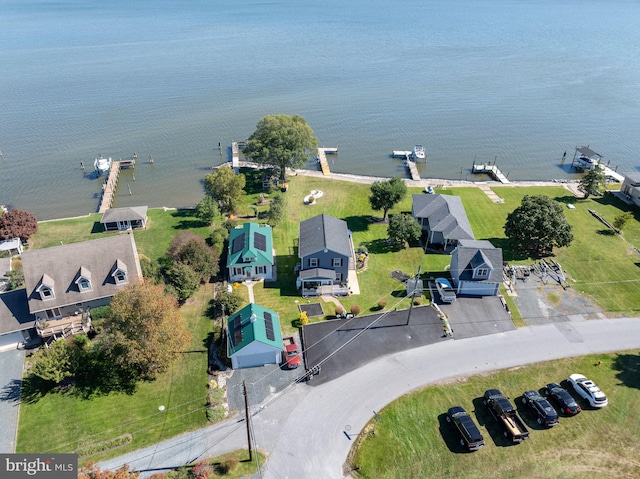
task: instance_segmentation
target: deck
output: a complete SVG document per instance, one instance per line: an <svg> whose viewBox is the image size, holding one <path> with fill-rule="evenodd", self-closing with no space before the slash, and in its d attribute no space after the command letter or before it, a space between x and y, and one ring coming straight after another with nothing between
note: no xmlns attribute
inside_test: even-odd
<svg viewBox="0 0 640 479"><path fill-rule="evenodd" d="M405 159L405 164L408 169L412 180L416 181L420 181L421 179L415 162L409 159Z"/></svg>
<svg viewBox="0 0 640 479"><path fill-rule="evenodd" d="M331 174L329 166L327 161L326 154L337 154L339 148L331 148L319 147L318 152L317 159L321 170L324 176L330 176Z"/></svg>
<svg viewBox="0 0 640 479"><path fill-rule="evenodd" d="M91 322L86 312L79 313L76 315L63 317L58 319L52 319L45 322L36 321L36 329L45 342L47 344L58 339L66 338L81 333L89 333L91 326Z"/></svg>
<svg viewBox="0 0 640 479"><path fill-rule="evenodd" d="M231 151L231 165L233 169L236 174L239 172L240 165L239 154L239 148L237 140L232 142Z"/></svg>
<svg viewBox="0 0 640 479"><path fill-rule="evenodd" d="M504 184L509 184L510 182L508 179L500 170L496 165L486 164L476 164L474 163L472 167L472 173L483 173L487 174L497 181Z"/></svg>

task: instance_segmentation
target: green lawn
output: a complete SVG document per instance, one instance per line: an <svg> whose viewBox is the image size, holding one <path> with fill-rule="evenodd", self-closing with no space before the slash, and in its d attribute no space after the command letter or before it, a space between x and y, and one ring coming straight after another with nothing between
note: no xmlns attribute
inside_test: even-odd
<svg viewBox="0 0 640 479"><path fill-rule="evenodd" d="M433 386L401 398L378 413L380 417L372 436L373 421L368 425L351 455L353 468L360 467L357 477L378 479L511 477L560 478L607 477L637 477L640 464L637 458L640 452L635 436L640 424L640 380L638 374L640 363L639 350L617 354L590 356L547 362ZM574 372L581 372L597 383L609 398L609 405L601 410L587 408L575 417L562 417L558 426L548 430L539 427L520 403L521 393L528 389L538 389L550 382L561 382ZM486 410L481 399L485 389L498 388L511 398L530 427L530 438L521 444L508 447L502 431ZM459 445L459 439L445 419L446 410L453 405L462 405L479 424L486 445L476 453L464 453ZM601 359L602 366L594 366Z"/></svg>

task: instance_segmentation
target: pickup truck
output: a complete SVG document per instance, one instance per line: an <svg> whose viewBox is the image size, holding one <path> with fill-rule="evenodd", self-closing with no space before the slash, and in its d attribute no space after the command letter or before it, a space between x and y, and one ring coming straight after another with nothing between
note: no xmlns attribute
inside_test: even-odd
<svg viewBox="0 0 640 479"><path fill-rule="evenodd" d="M518 415L514 407L506 396L500 391L496 389L485 390L483 402L487 407L493 417L504 426L504 436L511 439L515 444L521 442L529 437L529 432L523 421Z"/></svg>
<svg viewBox="0 0 640 479"><path fill-rule="evenodd" d="M298 367L301 363L301 359L297 345L293 336L288 336L283 338L284 353L283 354L283 361L287 369L294 369Z"/></svg>
<svg viewBox="0 0 640 479"><path fill-rule="evenodd" d="M451 285L451 284L447 279L443 278L436 278L435 283L438 291L441 297L442 301L450 303L456 300L456 296L455 289Z"/></svg>

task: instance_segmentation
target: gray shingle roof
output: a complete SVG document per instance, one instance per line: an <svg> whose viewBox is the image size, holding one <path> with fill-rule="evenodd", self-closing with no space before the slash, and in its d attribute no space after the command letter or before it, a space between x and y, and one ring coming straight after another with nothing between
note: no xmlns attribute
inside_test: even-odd
<svg viewBox="0 0 640 479"><path fill-rule="evenodd" d="M474 239L474 235L469 222L461 200L458 196L434 194L412 194L412 213L415 218L423 218L427 219L430 231L442 232L445 239L453 240Z"/></svg>
<svg viewBox="0 0 640 479"><path fill-rule="evenodd" d="M145 220L147 216L147 206L138 206L136 207L131 207L111 208L106 210L102 217L101 222L102 224L107 223L111 223L120 221Z"/></svg>
<svg viewBox="0 0 640 479"><path fill-rule="evenodd" d="M22 258L29 309L32 313L55 307L60 307L112 296L121 289L123 285L117 285L112 275L118 260L126 266L127 278L129 285L143 279L133 234L127 233L98 239L48 248L24 252ZM36 290L43 282L54 288L55 298L44 301ZM85 271L82 275L91 279L91 291L80 292L76 281L81 271Z"/></svg>
<svg viewBox="0 0 640 479"><path fill-rule="evenodd" d="M460 281L470 281L499 283L503 281L503 257L501 248L495 248L489 241L483 240L461 240L452 255L457 255L458 260L457 267L457 271L450 272L453 277L457 276ZM473 269L481 265L483 263L487 264L488 267L492 269L490 276L484 280L474 280L472 277Z"/></svg>
<svg viewBox="0 0 640 479"><path fill-rule="evenodd" d="M627 178L632 185L640 185L640 171L632 171L628 172L624 172L623 174L625 178Z"/></svg>
<svg viewBox="0 0 640 479"><path fill-rule="evenodd" d="M298 256L302 258L326 249L330 251L338 253L348 257L351 255L351 248L349 238L349 234L346 221L329 216L325 214L321 214L300 223L299 248Z"/></svg>
<svg viewBox="0 0 640 479"><path fill-rule="evenodd" d="M27 301L25 289L20 289L0 294L0 335L13 332L32 328L35 324L35 318L29 312L27 305Z"/></svg>

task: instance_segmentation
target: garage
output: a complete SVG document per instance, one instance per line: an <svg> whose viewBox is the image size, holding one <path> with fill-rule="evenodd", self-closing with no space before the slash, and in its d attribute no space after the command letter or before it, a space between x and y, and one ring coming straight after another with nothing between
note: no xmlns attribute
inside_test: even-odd
<svg viewBox="0 0 640 479"><path fill-rule="evenodd" d="M499 289L500 283L480 282L460 281L457 294L460 295L487 296L494 296L499 293Z"/></svg>
<svg viewBox="0 0 640 479"><path fill-rule="evenodd" d="M232 315L227 320L227 355L231 360L233 369L259 367L269 364L280 364L282 360L283 345L278 314L274 311L262 307L256 304L252 303Z"/></svg>
<svg viewBox="0 0 640 479"><path fill-rule="evenodd" d="M29 314L25 288L0 294L0 351L16 349L27 343L30 337L29 330L35 329L35 321L33 315Z"/></svg>

